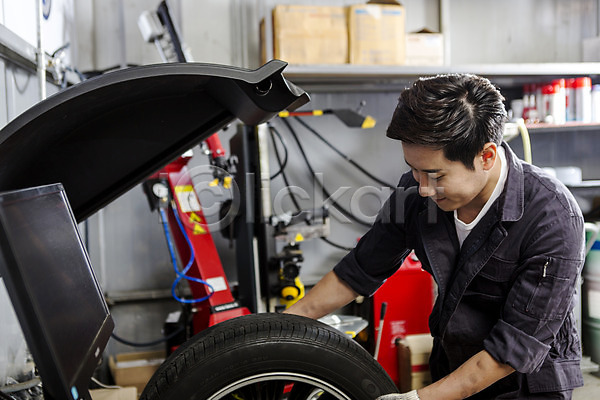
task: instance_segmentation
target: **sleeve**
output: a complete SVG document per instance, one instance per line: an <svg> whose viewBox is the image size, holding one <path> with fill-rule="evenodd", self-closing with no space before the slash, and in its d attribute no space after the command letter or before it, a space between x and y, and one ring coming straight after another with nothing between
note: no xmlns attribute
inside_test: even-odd
<svg viewBox="0 0 600 400"><path fill-rule="evenodd" d="M405 218L408 211L405 206L407 197L417 192L415 187L411 185L412 176L405 174L400 181L399 185L391 195L381 209L372 227L360 240L355 248L351 251L334 267L334 271L339 278L343 280L357 293L364 296L370 296L400 267L404 259L410 251L407 245L405 223Z"/></svg>
<svg viewBox="0 0 600 400"><path fill-rule="evenodd" d="M498 361L509 365L521 373L531 373L539 370L568 314L573 308L577 281L583 265L583 219L580 212L565 216L564 212L561 219L556 215L545 215L526 247L522 259L518 274L508 294L501 317L484 341L484 348Z"/></svg>

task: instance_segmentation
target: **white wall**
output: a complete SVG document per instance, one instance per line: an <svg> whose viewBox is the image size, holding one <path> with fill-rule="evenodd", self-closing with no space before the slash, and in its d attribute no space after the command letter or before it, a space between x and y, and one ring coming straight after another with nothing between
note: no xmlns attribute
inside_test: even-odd
<svg viewBox="0 0 600 400"><path fill-rule="evenodd" d="M0 59L0 129L11 120L33 105L40 101L40 94L38 78L33 71L28 71L4 59ZM27 348L22 332L3 282L0 286L0 359L0 385L5 385L7 377L17 378L27 367ZM37 46L37 21L36 0L0 0L0 23L15 33L32 46ZM51 53L59 47L70 41L73 31L73 0L54 0L48 20L43 20L42 25L44 44L43 48L47 53ZM57 89L48 84L47 89L48 95L55 93ZM65 61L70 62L68 53Z"/></svg>
<svg viewBox="0 0 600 400"><path fill-rule="evenodd" d="M581 39L597 35L598 0L506 0L501 2L493 0L448 0L449 14L451 60L453 64L483 63L554 62L576 62L581 60ZM251 68L259 66L258 24L261 18L269 17L274 4L315 4L344 5L355 4L356 0L330 0L326 2L314 0L171 0L169 4L174 18L181 30L182 38L190 48L195 61L228 64ZM153 45L144 43L137 29L137 17L143 10L156 8L160 0L77 0L76 13L85 17L79 20L79 54L80 67L101 69L121 63L122 43L126 43L126 62L136 64L159 62L158 54ZM364 112L378 117L378 127L362 136L346 130L335 121L315 121L316 126L331 134L330 139L346 145L350 156L381 174L388 174L385 179L393 181L404 166L399 161L390 168L389 163L382 165L381 159L397 160L397 149L385 142L384 131L397 95L392 88L389 93L366 93L313 94L313 101L309 107L357 107L361 97L368 100ZM406 31L416 31L426 27L435 31L440 29L440 0L403 0L407 15ZM314 281L330 267L339 253L320 243L306 243L307 261L303 270L307 281ZM351 183L346 166L315 143L310 149L313 159L331 163L328 173L335 188L337 182ZM334 226L335 240L350 246L361 233L361 229L348 229ZM294 180L308 186L303 164L299 163L289 171ZM111 249L116 259L129 258L127 246ZM215 234L222 256L229 259L230 249ZM120 39L119 17L123 14L125 41ZM143 195L137 194L141 203L139 210L129 209L136 215L144 213ZM125 237L135 237L134 232L122 232ZM205 162L204 156L198 156L198 162ZM355 185L363 184L362 180L356 180ZM299 157L296 152L291 157Z"/></svg>
<svg viewBox="0 0 600 400"><path fill-rule="evenodd" d="M535 0L527 1L515 0L495 1L449 0L450 50L452 64L512 62L559 62L578 61L582 59L582 39L597 36L598 0ZM161 62L153 45L144 43L137 27L137 18L143 10L156 9L160 0L53 0L49 19L43 22L43 38L45 50L50 53L67 42L71 42L71 49L66 53L69 61L81 70L103 69L127 63L144 64ZM275 4L325 4L314 0L170 0L169 3L182 34L196 61L254 67L259 66L258 22L269 14ZM36 43L36 0L0 0L0 21L34 46ZM403 4L407 10L406 31L415 31L424 27L440 30L439 0L404 0ZM328 0L327 5L352 5L356 0Z"/></svg>
<svg viewBox="0 0 600 400"><path fill-rule="evenodd" d="M57 49L70 41L73 36L74 24L74 0L52 0L51 7L48 19L43 19L42 26L43 47L46 52L51 54ZM0 11L0 22L33 46L37 46L37 0L2 0ZM70 61L69 55L67 59Z"/></svg>
<svg viewBox="0 0 600 400"><path fill-rule="evenodd" d="M35 46L37 41L36 37L37 33L36 4L36 0L3 0L3 11L4 17L3 24L22 38L31 44Z"/></svg>
<svg viewBox="0 0 600 400"><path fill-rule="evenodd" d="M583 61L582 46L582 39L598 36L598 0L539 0L531 1L513 0L495 1L449 0L450 6L451 46L451 64L488 63L564 62L574 62Z"/></svg>
<svg viewBox="0 0 600 400"><path fill-rule="evenodd" d="M78 20L77 67L81 70L101 70L126 63L133 64L148 64L162 62L154 45L144 42L137 25L138 16L145 10L155 10L161 1L155 0L77 0L75 12ZM205 1L183 0L175 0L168 3L173 17L180 28L182 38L189 47L195 61L224 64L235 64L232 48L232 13L234 0L209 0Z"/></svg>
<svg viewBox="0 0 600 400"><path fill-rule="evenodd" d="M0 330L0 385L4 385L7 377L17 377L23 372L27 359L27 347L11 303L1 278L0 279L0 309L0 319L2 322L2 327Z"/></svg>

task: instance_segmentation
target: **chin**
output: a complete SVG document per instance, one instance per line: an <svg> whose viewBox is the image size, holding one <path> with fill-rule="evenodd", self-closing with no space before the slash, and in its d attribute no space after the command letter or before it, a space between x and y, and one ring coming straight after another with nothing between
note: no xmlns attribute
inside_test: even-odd
<svg viewBox="0 0 600 400"><path fill-rule="evenodd" d="M446 198L438 200L434 200L434 201L438 207L442 210L446 212L453 211L457 209L456 204L452 203L449 199Z"/></svg>

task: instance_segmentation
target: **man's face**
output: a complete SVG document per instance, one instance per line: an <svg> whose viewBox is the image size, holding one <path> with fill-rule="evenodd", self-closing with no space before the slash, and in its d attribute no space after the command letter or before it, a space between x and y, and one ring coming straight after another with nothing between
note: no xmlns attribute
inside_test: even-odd
<svg viewBox="0 0 600 400"><path fill-rule="evenodd" d="M406 163L410 166L414 177L419 184L419 194L424 197L429 197L444 211L451 211L464 209L478 213L490 196L493 189L489 190L489 175L483 159L479 154L474 161L475 170L470 170L461 161L450 161L444 156L443 151L419 145L403 143L403 150Z"/></svg>

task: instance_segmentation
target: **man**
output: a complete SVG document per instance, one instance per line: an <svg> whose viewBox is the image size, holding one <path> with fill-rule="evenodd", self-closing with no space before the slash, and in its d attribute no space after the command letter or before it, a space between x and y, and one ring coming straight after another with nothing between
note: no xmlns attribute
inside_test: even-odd
<svg viewBox="0 0 600 400"><path fill-rule="evenodd" d="M435 341L429 363L434 384L410 393L385 395L384 399L447 399L480 398L526 399L571 398L573 388L581 386L580 347L573 310L577 281L583 265L583 217L574 199L564 186L538 168L520 161L502 140L506 115L502 95L487 79L467 74L420 79L402 93L386 135L401 141L405 160L412 170L402 176L399 186L382 209L374 225L361 239L355 249L346 256L299 302L286 312L317 318L330 313L360 295L372 295L385 280L395 272L410 251L414 250L424 269L433 275L438 287L438 295L428 324Z"/></svg>

